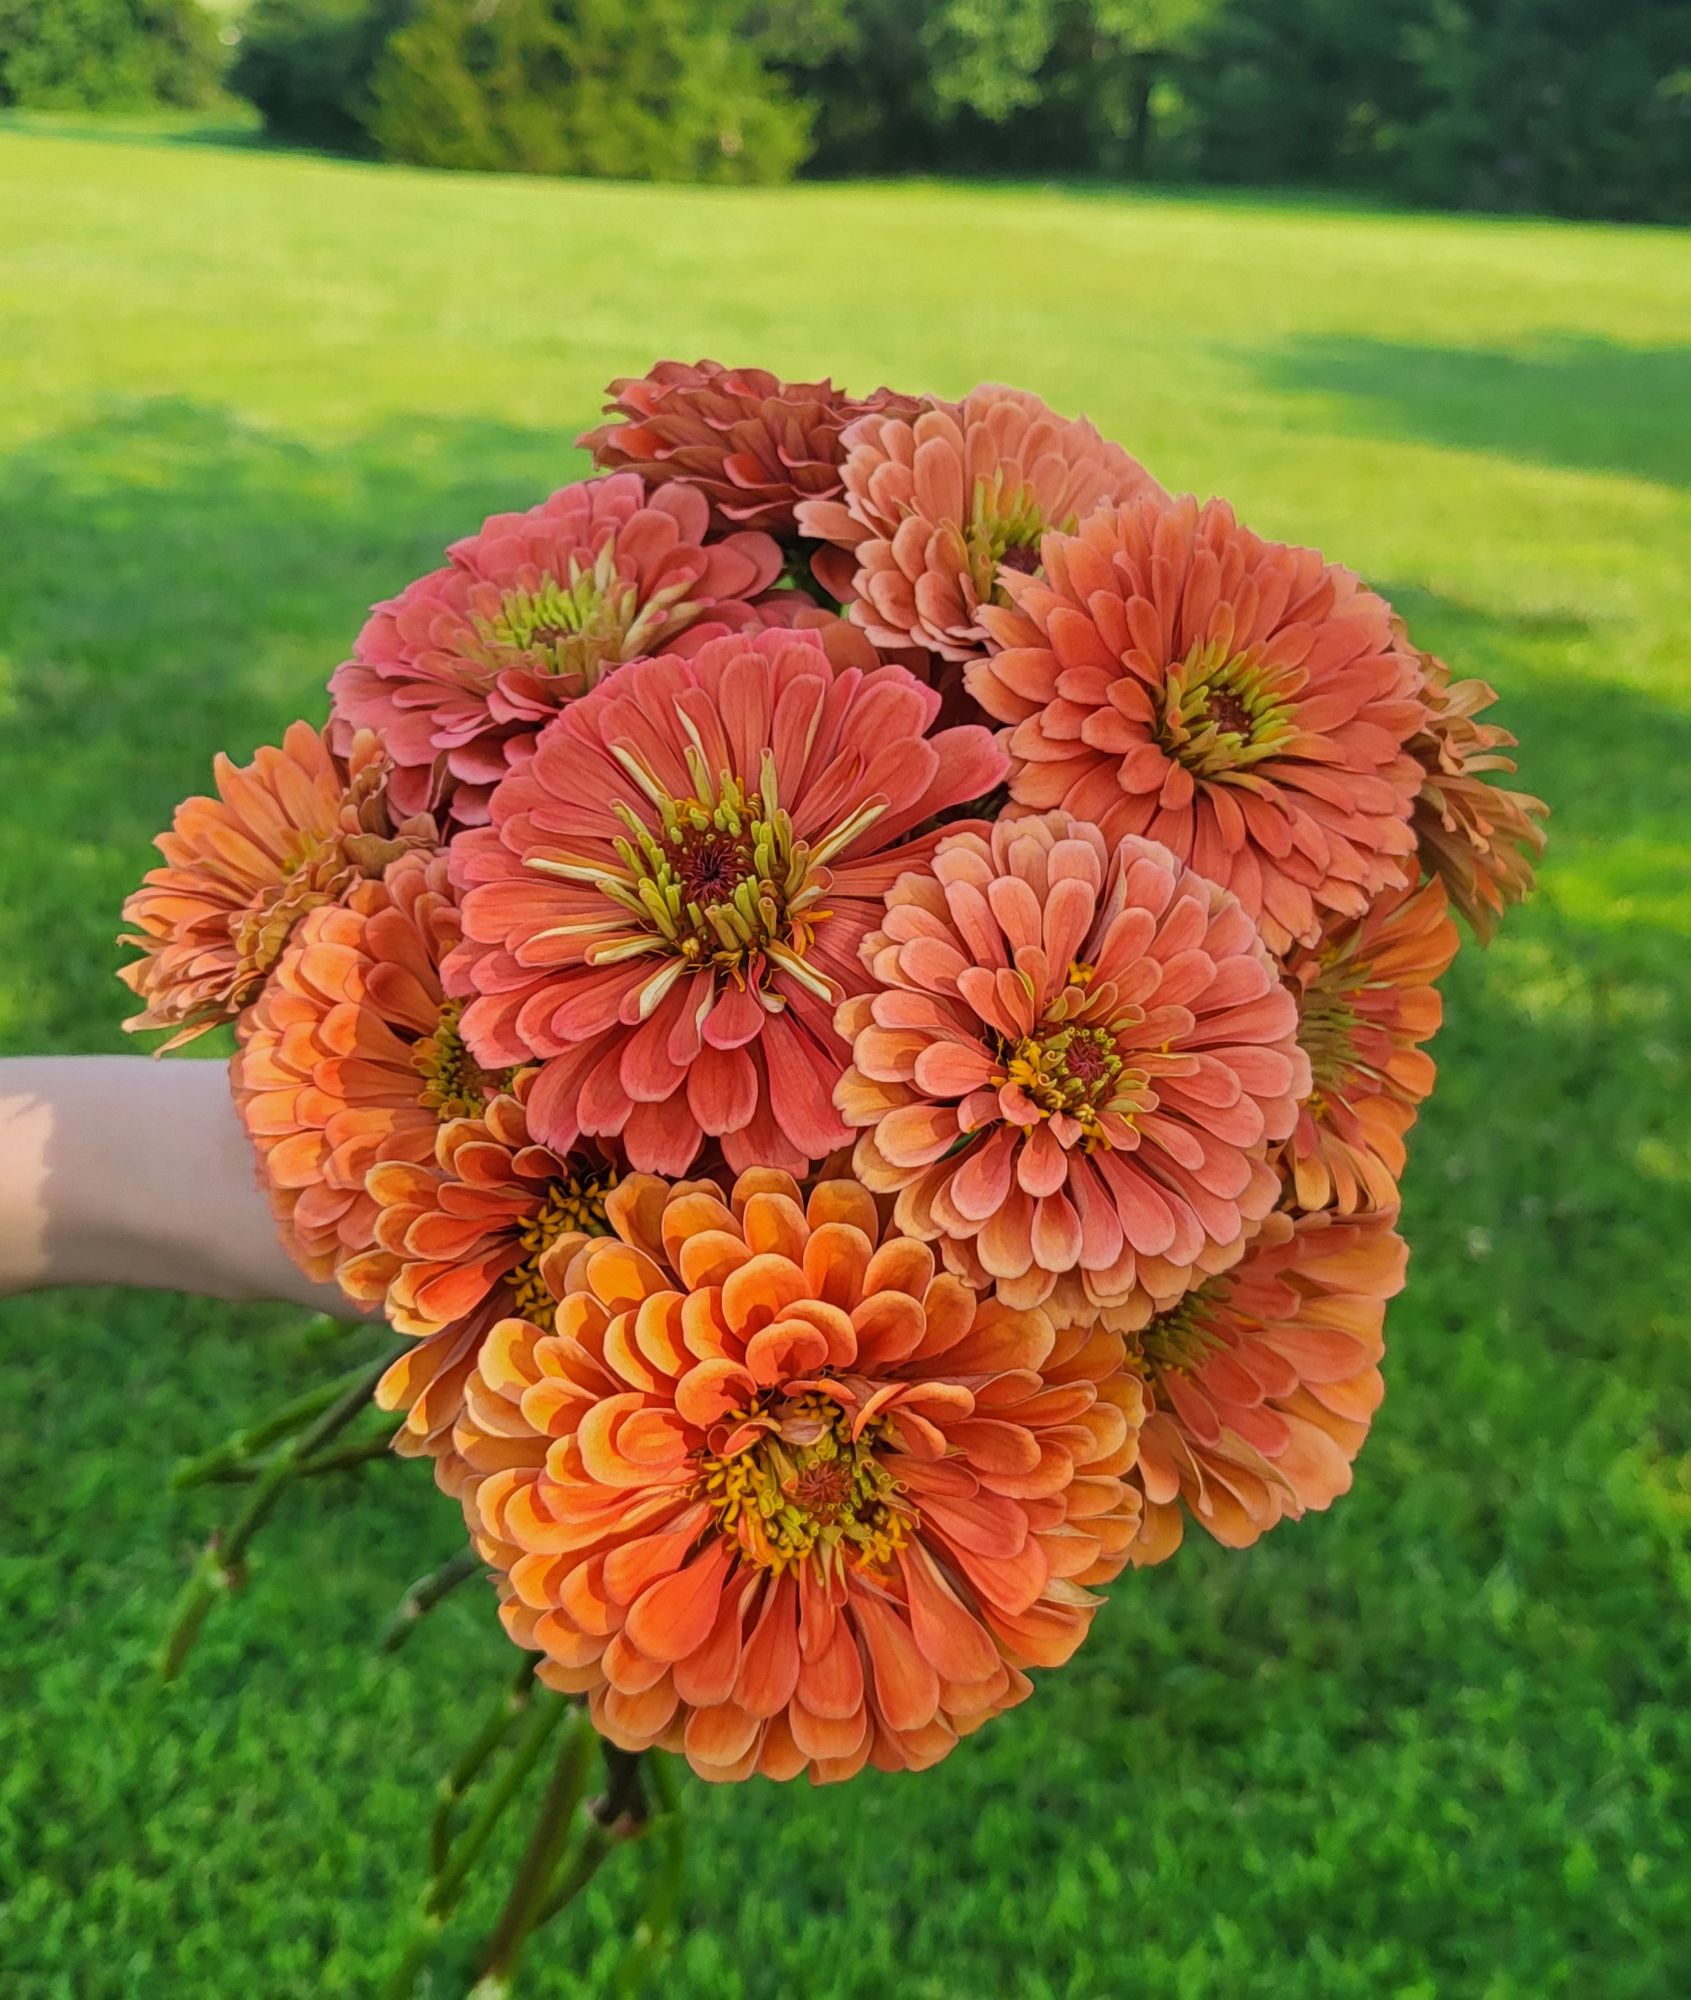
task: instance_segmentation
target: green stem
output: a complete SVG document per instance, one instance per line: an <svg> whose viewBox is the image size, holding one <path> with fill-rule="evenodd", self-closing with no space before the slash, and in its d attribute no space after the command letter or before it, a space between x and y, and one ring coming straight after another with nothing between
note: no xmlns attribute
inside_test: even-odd
<svg viewBox="0 0 1691 2000"><path fill-rule="evenodd" d="M595 1738L578 1709L560 1747L533 1830L509 1894L483 1955L482 1979L510 1983L524 1945L537 1925L546 1891L553 1878L583 1795Z"/></svg>
<svg viewBox="0 0 1691 2000"><path fill-rule="evenodd" d="M308 1479L355 1468L365 1463L392 1457L392 1437L397 1425L382 1435L350 1444L296 1464L294 1476L299 1479ZM262 1478L271 1461L267 1458L248 1464L232 1464L209 1475L205 1483L228 1485L252 1484Z"/></svg>
<svg viewBox="0 0 1691 2000"><path fill-rule="evenodd" d="M219 1479L231 1467L253 1459L272 1444L299 1431L317 1415L334 1403L352 1381L363 1378L367 1367L363 1365L316 1386L283 1405L253 1425L236 1432L208 1452L180 1461L172 1475L171 1486L180 1491Z"/></svg>
<svg viewBox="0 0 1691 2000"><path fill-rule="evenodd" d="M529 1709L536 1687L533 1655L523 1654L514 1679L444 1779L431 1827L430 1875L438 1878L446 1867L450 1847L452 1813L487 1762L505 1740L517 1719Z"/></svg>
<svg viewBox="0 0 1691 2000"><path fill-rule="evenodd" d="M215 1603L242 1582L245 1552L305 1463L309 1461L359 1414L390 1364L407 1349L401 1347L332 1384L340 1393L267 1461L251 1488L246 1503L226 1533L214 1534L183 1586L158 1661L160 1676L168 1682L178 1674Z"/></svg>
<svg viewBox="0 0 1691 2000"><path fill-rule="evenodd" d="M450 1853L427 1898L430 1912L444 1916L453 1908L469 1875L553 1731L571 1709L567 1699L546 1694L534 1700L524 1728L487 1795L481 1809Z"/></svg>
<svg viewBox="0 0 1691 2000"><path fill-rule="evenodd" d="M466 1546L443 1565L417 1581L406 1591L380 1637L379 1649L385 1652L396 1651L407 1641L419 1620L461 1583L484 1570L485 1565L473 1546Z"/></svg>

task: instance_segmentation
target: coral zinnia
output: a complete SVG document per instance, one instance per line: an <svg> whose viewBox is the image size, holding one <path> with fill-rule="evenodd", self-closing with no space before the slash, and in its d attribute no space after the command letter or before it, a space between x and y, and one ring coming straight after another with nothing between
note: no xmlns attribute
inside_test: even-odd
<svg viewBox="0 0 1691 2000"><path fill-rule="evenodd" d="M491 828L466 834L453 848L455 878L465 884L465 944L447 964L447 990L472 997L462 1020L472 1051L489 1067L544 1060L528 1109L538 1137L564 1151L586 1133L619 1137L634 1167L680 1173L718 1135L731 1168L767 1163L800 1171L850 1138L831 1101L847 1053L832 1024L836 1001L868 983L857 949L899 867L926 857L938 835L910 836L932 814L982 794L1003 775L1002 754L978 725L924 735L941 698L899 668L833 671L812 635L776 631L716 642L691 661L670 657L635 664L547 729L530 764L498 789Z"/></svg>
<svg viewBox="0 0 1691 2000"><path fill-rule="evenodd" d="M1442 1009L1435 983L1449 967L1459 943L1443 887L1436 879L1412 891L1389 891L1360 920L1334 925L1317 948L1294 951L1286 975L1300 1003L1299 1043L1310 1058L1314 1085L1284 1155L1296 1204L1309 1211L1331 1207L1342 1213L1397 1206L1397 1181L1405 1165L1404 1139L1434 1081L1434 1063L1421 1047L1438 1029Z"/></svg>
<svg viewBox="0 0 1691 2000"><path fill-rule="evenodd" d="M1118 1572L1138 1519L1121 1477L1132 1467L1139 1400L1114 1334L1055 1333L1043 1312L1014 1312L935 1267L928 1247L881 1231L873 1197L851 1180L821 1181L806 1203L787 1176L761 1169L741 1175L727 1204L714 1186L631 1177L608 1201L617 1241L586 1245L571 1261L553 1335L513 1320L492 1331L468 1388L458 1448L486 1470L473 1495L482 1550L510 1567L505 1622L518 1643L546 1654L539 1673L556 1688L587 1694L595 1726L621 1747L678 1749L704 1777L848 1778L864 1766L922 1769L1031 1690L1025 1669L1061 1665L1086 1635L1100 1583Z"/></svg>
<svg viewBox="0 0 1691 2000"><path fill-rule="evenodd" d="M437 1131L432 1159L388 1158L367 1171L365 1188L375 1207L372 1248L341 1260L335 1275L350 1298L381 1307L394 1327L418 1341L385 1375L375 1397L382 1407L408 1413L398 1448L447 1455L466 1380L489 1328L507 1314L549 1319L563 1269L582 1243L605 1230L605 1198L617 1177L597 1154L559 1155L531 1140L525 1109L534 1071L520 1074L478 1112L448 1119ZM445 1089L467 1080L441 1072Z"/></svg>
<svg viewBox="0 0 1691 2000"><path fill-rule="evenodd" d="M974 658L987 642L981 614L1000 589L1000 569L1029 570L1037 566L1042 535L1053 528L1073 529L1100 505L1160 489L1140 464L1084 420L1064 420L1031 393L987 384L956 404L932 404L916 415L884 414L860 418L845 435L844 499L806 502L797 512L802 531L832 546L813 563L819 577L840 599L852 599L851 615L879 645L919 645L953 662Z"/></svg>
<svg viewBox="0 0 1691 2000"><path fill-rule="evenodd" d="M425 814L395 821L389 795L390 762L372 734L356 734L345 761L333 755L324 737L303 720L289 726L281 746L261 747L248 767L238 767L220 753L213 763L217 797L192 797L177 808L171 829L155 841L167 865L149 871L124 905L124 921L134 928L120 940L144 953L118 973L145 1005L125 1026L132 1030L174 1028L169 1049L237 1016L256 995L296 925L310 910L342 900L362 878L376 876L403 852L435 846L436 826Z"/></svg>
<svg viewBox="0 0 1691 2000"><path fill-rule="evenodd" d="M948 1263L1018 1307L1053 1301L1053 1314L1132 1326L1238 1255L1249 1228L1272 1208L1279 1186L1265 1159L1267 1144L1290 1133L1310 1070L1296 1044L1297 1010L1238 900L1144 839L1108 843L1094 826L1055 812L947 837L926 872L903 874L888 894L884 925L862 947L879 988L846 1001L837 1019L854 1052L836 1099L858 1137L855 1170L875 1190L898 1190L897 1224L920 1239L939 1239Z"/></svg>
<svg viewBox="0 0 1691 2000"><path fill-rule="evenodd" d="M687 486L671 484L650 491L639 477L626 473L567 486L530 511L496 516L448 550L449 562L375 610L357 640L354 659L339 667L330 681L336 716L379 730L396 763L395 793L413 811L447 802L458 825L485 823L491 787L524 757L538 727L624 661L657 652L690 651L747 621L751 600L773 583L781 568L781 550L768 536L742 532L711 540L704 497Z"/></svg>
<svg viewBox="0 0 1691 2000"><path fill-rule="evenodd" d="M1384 1391L1379 1369L1385 1304L1402 1286L1408 1250L1387 1212L1343 1220L1331 1215L1272 1216L1231 1272L1208 1281L1150 1324L1137 1339L1132 1364L1144 1378L1150 1405L1134 1477L1146 1497L1142 1528L1131 1554L1138 1565L1160 1561L1180 1545L1183 1511L1228 1547L1244 1547L1280 1520L1324 1509L1351 1486L1351 1469Z"/></svg>
<svg viewBox="0 0 1691 2000"><path fill-rule="evenodd" d="M831 498L841 492L842 429L868 412L914 415L920 403L881 387L862 398L850 397L827 381L788 383L760 368L729 368L704 359L694 365L664 360L643 377L620 378L609 386L606 411L620 420L589 430L577 440L604 468L637 472L650 480L681 479L701 491L721 524L759 529L788 540L796 533L795 510L802 501Z"/></svg>
<svg viewBox="0 0 1691 2000"><path fill-rule="evenodd" d="M999 651L967 669L970 693L1008 727L1013 800L1032 810L1059 805L1095 821L1110 835L1147 834L1239 896L1276 952L1316 939L1325 912L1359 916L1375 894L1406 883L1403 861L1415 845L1409 822L1421 771L1404 747L1425 721L1417 663L1397 646L1385 602L1314 552L1266 542L1238 524L1226 502L1150 497L1094 515L1077 534L1049 536L1042 546L1043 576L1006 576L1013 605L982 612Z"/></svg>
<svg viewBox="0 0 1691 2000"><path fill-rule="evenodd" d="M1534 883L1534 861L1544 852L1547 805L1536 797L1499 786L1489 774L1517 769L1508 752L1518 741L1507 729L1475 719L1498 699L1494 690L1480 679L1452 681L1449 665L1433 654L1415 654L1426 679L1428 720L1408 746L1425 772L1412 819L1423 867L1443 882L1453 904L1467 919L1483 943L1489 941L1505 908L1524 899Z"/></svg>
<svg viewBox="0 0 1691 2000"><path fill-rule="evenodd" d="M456 1030L461 1003L443 997L438 968L462 934L444 855L412 854L391 865L382 880L358 883L346 905L314 909L299 927L258 999L231 1074L236 1102L259 1154L274 1211L290 1250L313 1277L328 1278L344 1257L372 1247L377 1205L364 1188L367 1169L383 1159L429 1164L442 1123L482 1111L507 1080L482 1073Z"/></svg>

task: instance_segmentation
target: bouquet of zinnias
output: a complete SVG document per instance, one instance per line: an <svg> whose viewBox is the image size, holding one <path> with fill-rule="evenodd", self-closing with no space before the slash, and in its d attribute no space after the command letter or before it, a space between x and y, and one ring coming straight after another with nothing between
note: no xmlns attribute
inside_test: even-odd
<svg viewBox="0 0 1691 2000"><path fill-rule="evenodd" d="M1380 1396L1383 1308L1404 1278L1396 1195L1461 911L1482 937L1528 886L1544 807L1495 783L1513 738L1477 718L1493 694L1416 649L1388 604L1348 570L1245 529L1224 501L1172 497L1123 449L1018 390L983 386L959 402L782 382L760 370L668 363L612 387L611 420L584 438L601 470L525 512L497 515L372 616L331 683L327 731L303 723L182 810L129 909L138 1029L236 1026L233 1084L281 1230L302 1265L385 1315L407 1344L375 1390L401 1452L428 1456L498 1584L508 1634L617 1747L679 1751L707 1779L928 1767L1074 1653L1116 1574L1169 1556L1188 1520L1233 1547L1342 1494Z"/></svg>

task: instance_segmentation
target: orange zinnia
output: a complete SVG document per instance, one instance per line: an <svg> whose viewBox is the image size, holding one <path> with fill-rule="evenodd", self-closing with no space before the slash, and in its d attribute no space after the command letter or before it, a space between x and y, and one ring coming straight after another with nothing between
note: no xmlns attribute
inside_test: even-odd
<svg viewBox="0 0 1691 2000"><path fill-rule="evenodd" d="M713 1185L631 1176L607 1200L617 1240L584 1244L567 1271L554 1332L507 1320L485 1341L455 1443L480 1476L471 1493L479 1547L509 1570L505 1623L518 1644L543 1652L542 1679L587 1697L595 1725L619 1746L680 1750L704 1777L848 1778L863 1767L922 1768L1031 1690L1025 1669L1060 1665L1083 1639L1098 1599L1088 1587L1117 1573L1138 1519L1122 1477L1132 1467L1140 1394L1114 1334L1055 1331L1043 1312L1017 1313L936 1268L928 1247L882 1230L872 1196L853 1180L822 1181L806 1202L790 1177L761 1168L741 1175L727 1203Z"/></svg>
<svg viewBox="0 0 1691 2000"><path fill-rule="evenodd" d="M346 905L314 909L300 925L258 999L231 1074L237 1105L258 1151L276 1218L297 1261L316 1278L329 1278L340 1260L372 1247L378 1205L365 1189L366 1170L381 1160L430 1163L442 1123L481 1111L506 1080L483 1073L458 1036L459 1004L441 993L439 964L462 934L445 855L411 854L393 864L380 882L359 882Z"/></svg>
<svg viewBox="0 0 1691 2000"><path fill-rule="evenodd" d="M828 545L812 559L817 576L836 596L851 603L851 616L880 647L920 647L946 661L969 661L985 648L984 609L1001 598L1001 569L1030 571L1038 564L1041 538L1049 529L1073 529L1101 504L1160 490L1142 465L1084 420L1064 420L1034 394L986 384L957 404L931 404L917 412L870 413L845 432L844 497L809 501L797 509L801 531Z"/></svg>
<svg viewBox="0 0 1691 2000"><path fill-rule="evenodd" d="M167 1050L237 1016L253 1000L301 918L313 909L341 901L361 878L378 876L400 853L437 844L434 822L424 814L395 822L386 796L390 762L373 734L358 733L345 760L334 755L323 735L302 720L290 726L280 747L261 747L250 766L238 767L220 753L213 763L217 797L192 797L178 807L171 830L155 840L166 866L150 870L124 905L124 920L134 928L120 940L144 953L118 973L144 1003L143 1011L124 1023L129 1030L174 1029Z"/></svg>
<svg viewBox="0 0 1691 2000"><path fill-rule="evenodd" d="M844 1002L836 1018L854 1053L835 1098L848 1123L861 1128L855 1169L871 1189L896 1193L899 1227L941 1245L948 1265L1017 1306L1051 1305L1053 1316L1132 1327L1235 1258L1280 1192L1266 1150L1291 1132L1310 1069L1295 1043L1298 1010L1238 900L1149 840L1108 842L1093 825L1054 812L948 835L926 868L901 875L888 893L883 924L862 945L875 987Z"/></svg>
<svg viewBox="0 0 1691 2000"><path fill-rule="evenodd" d="M1149 1404L1135 1476L1145 1500L1141 1531L1130 1556L1137 1565L1159 1562L1179 1546L1185 1512L1227 1547L1246 1546L1281 1520L1324 1509L1350 1488L1351 1467L1382 1397L1384 1303L1401 1289L1408 1252L1390 1213L1376 1212L1345 1221L1327 1214L1272 1217L1232 1271L1201 1286L1138 1335L1131 1364L1144 1379Z"/></svg>
<svg viewBox="0 0 1691 2000"><path fill-rule="evenodd" d="M372 1248L342 1260L335 1275L350 1298L382 1308L393 1326L419 1343L396 1362L377 1390L383 1408L405 1410L413 1448L443 1453L460 1408L463 1387L488 1329L508 1313L548 1317L562 1271L580 1244L606 1228L604 1202L615 1171L598 1156L560 1155L531 1140L525 1111L535 1072L528 1070L491 1098L479 1113L451 1118L438 1128L431 1160L385 1159L369 1168L364 1186L375 1208Z"/></svg>
<svg viewBox="0 0 1691 2000"><path fill-rule="evenodd" d="M1546 804L1536 797L1499 786L1489 774L1516 771L1516 761L1507 754L1518 740L1505 728L1475 719L1498 699L1493 688L1479 679L1452 681L1450 667L1434 654L1415 654L1427 684L1428 721L1408 745L1424 772L1412 822L1424 868L1443 882L1452 903L1469 921L1482 943L1489 941L1505 908L1524 899L1534 884L1534 863L1544 852Z"/></svg>
<svg viewBox="0 0 1691 2000"><path fill-rule="evenodd" d="M1359 921L1333 926L1316 949L1295 951L1287 967L1288 982L1299 997L1299 1043L1310 1059L1314 1086L1284 1154L1296 1204L1307 1211L1332 1207L1342 1214L1397 1206L1397 1185L1406 1161L1404 1139L1435 1079L1434 1063L1421 1046L1437 1032L1443 1011L1436 984L1454 957L1459 942L1443 886L1436 879L1412 891L1390 891Z"/></svg>
<svg viewBox="0 0 1691 2000"><path fill-rule="evenodd" d="M1046 537L1039 576L1004 575L1012 605L981 613L998 650L967 668L969 692L1006 727L1013 801L1028 811L1060 806L1101 826L1108 835L1144 834L1238 895L1276 953L1316 938L1327 914L1359 916L1381 890L1405 885L1414 839L1409 820L1422 772L1405 744L1426 723L1419 667L1397 644L1387 604L1317 552L1266 542L1239 524L1225 502L1151 496L1094 514L1077 534Z"/></svg>

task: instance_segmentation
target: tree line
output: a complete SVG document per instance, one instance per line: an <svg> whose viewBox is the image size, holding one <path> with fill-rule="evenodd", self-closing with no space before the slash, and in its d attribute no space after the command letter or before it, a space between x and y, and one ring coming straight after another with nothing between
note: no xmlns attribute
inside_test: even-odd
<svg viewBox="0 0 1691 2000"><path fill-rule="evenodd" d="M442 167L731 182L809 174L977 174L1335 187L1433 205L1662 221L1691 218L1691 0L243 0L0 0L0 102L84 107L199 102L224 89L252 99L277 137Z"/></svg>

